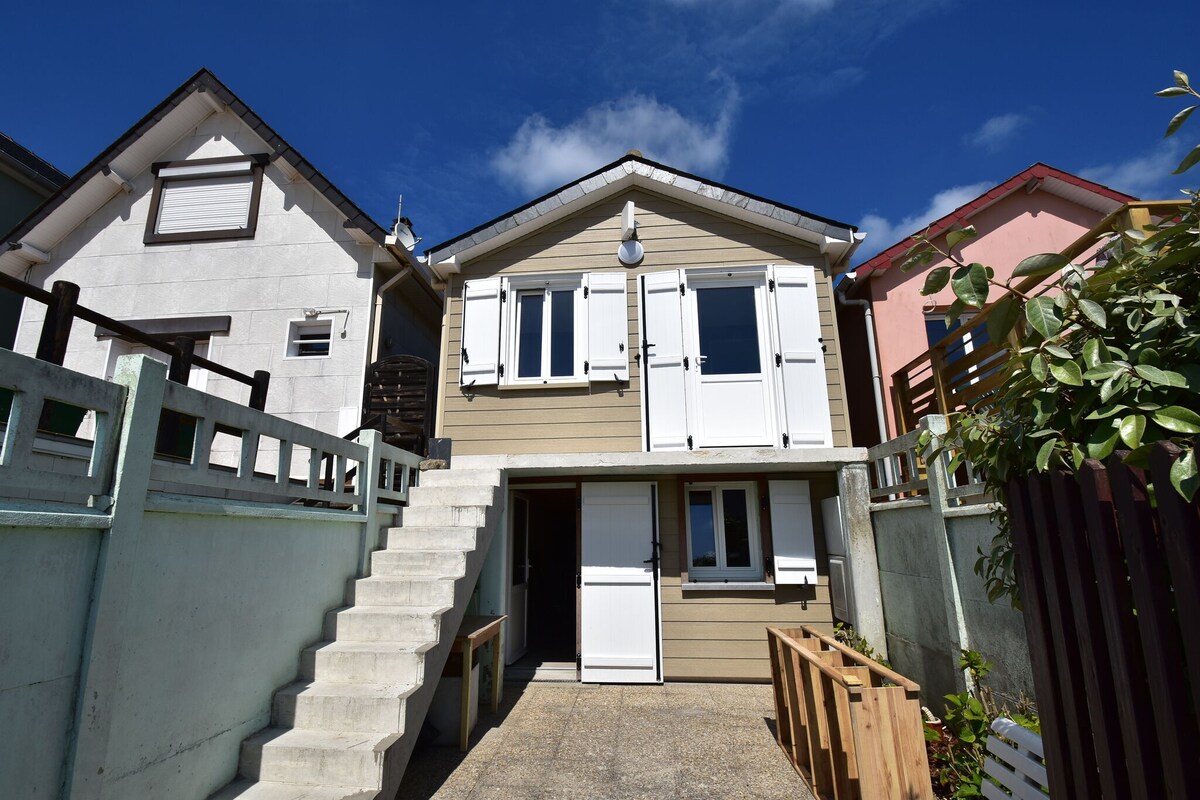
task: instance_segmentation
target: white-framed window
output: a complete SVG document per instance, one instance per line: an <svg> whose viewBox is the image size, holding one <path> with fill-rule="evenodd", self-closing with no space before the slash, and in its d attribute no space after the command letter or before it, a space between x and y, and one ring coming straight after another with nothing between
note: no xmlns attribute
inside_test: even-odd
<svg viewBox="0 0 1200 800"><path fill-rule="evenodd" d="M755 482L740 483L688 484L685 489L686 522L688 542L688 578L697 581L729 579L761 580L763 576L757 488Z"/></svg>
<svg viewBox="0 0 1200 800"><path fill-rule="evenodd" d="M541 384L586 381L584 363L586 359L586 313L583 307L583 275L509 279L504 299L507 305L509 349L505 379L508 384Z"/></svg>
<svg viewBox="0 0 1200 800"><path fill-rule="evenodd" d="M146 244L241 238L251 238L255 235L265 156L236 156L230 157L158 163L151 167L156 175L144 239Z"/></svg>
<svg viewBox="0 0 1200 800"><path fill-rule="evenodd" d="M289 321L286 354L286 358L325 358L330 356L333 322L329 319L305 319Z"/></svg>
<svg viewBox="0 0 1200 800"><path fill-rule="evenodd" d="M459 382L466 389L497 385L531 387L603 382L624 382L629 380L627 273L612 271L467 279L462 288L462 316Z"/></svg>

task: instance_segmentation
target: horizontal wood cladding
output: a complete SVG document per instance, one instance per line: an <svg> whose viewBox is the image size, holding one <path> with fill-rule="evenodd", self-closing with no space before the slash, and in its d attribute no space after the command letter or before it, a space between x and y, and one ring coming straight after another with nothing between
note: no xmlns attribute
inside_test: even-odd
<svg viewBox="0 0 1200 800"><path fill-rule="evenodd" d="M444 355L444 401L439 405L440 435L453 439L455 454L517 454L577 452L639 452L643 450L641 372L633 356L640 351L637 275L666 269L772 263L812 265L822 274L825 259L811 246L638 189L604 201L463 266L462 275L453 276L448 289ZM627 277L629 384L601 382L578 388L510 388L490 386L466 390L459 386L463 280L493 276L542 273L571 273L621 270ZM831 280L818 280L817 286L834 446L850 445ZM636 202L639 239L647 249L644 261L635 268L622 267L615 255L620 239L620 213L627 200Z"/></svg>

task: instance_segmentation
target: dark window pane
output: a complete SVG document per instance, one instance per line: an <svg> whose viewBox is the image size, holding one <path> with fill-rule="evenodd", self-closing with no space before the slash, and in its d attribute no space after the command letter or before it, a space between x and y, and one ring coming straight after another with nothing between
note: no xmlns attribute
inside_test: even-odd
<svg viewBox="0 0 1200 800"><path fill-rule="evenodd" d="M523 293L519 295L518 377L541 377L543 316L544 294L540 292L534 293Z"/></svg>
<svg viewBox="0 0 1200 800"><path fill-rule="evenodd" d="M722 492L724 535L727 567L750 567L751 563L747 492L740 489L731 490L727 489Z"/></svg>
<svg viewBox="0 0 1200 800"><path fill-rule="evenodd" d="M553 291L551 295L551 339L550 344L551 366L550 376L569 376L575 374L574 362L574 291Z"/></svg>
<svg viewBox="0 0 1200 800"><path fill-rule="evenodd" d="M692 567L717 567L716 541L714 528L713 503L712 491L692 491L688 493L689 516L691 539Z"/></svg>
<svg viewBox="0 0 1200 800"><path fill-rule="evenodd" d="M701 354L706 358L701 369L706 375L749 374L761 372L758 328L755 301L755 288L751 287L718 287L699 289L696 293L697 314L699 321L699 339Z"/></svg>

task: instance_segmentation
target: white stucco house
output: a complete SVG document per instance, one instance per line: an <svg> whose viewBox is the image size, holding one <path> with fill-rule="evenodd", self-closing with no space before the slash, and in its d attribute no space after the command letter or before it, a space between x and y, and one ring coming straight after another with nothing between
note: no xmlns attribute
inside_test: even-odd
<svg viewBox="0 0 1200 800"><path fill-rule="evenodd" d="M406 228L389 231L371 219L208 70L200 70L117 139L8 234L0 259L0 271L47 290L58 280L79 285L79 304L157 336L193 336L197 354L246 374L265 369L271 376L265 411L339 436L359 426L362 414L364 373L373 361L392 354L408 354L436 360L442 303L424 268L409 251L413 239ZM109 378L119 355L148 351L96 325L75 320L63 366ZM37 349L45 312L42 303L25 301L13 350L32 355ZM249 388L219 375L193 370L190 385L244 404Z"/></svg>

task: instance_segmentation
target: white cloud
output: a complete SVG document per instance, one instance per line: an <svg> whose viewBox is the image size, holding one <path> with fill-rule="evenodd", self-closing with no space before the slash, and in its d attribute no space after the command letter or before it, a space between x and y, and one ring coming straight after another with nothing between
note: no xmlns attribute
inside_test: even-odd
<svg viewBox="0 0 1200 800"><path fill-rule="evenodd" d="M730 82L715 119L707 121L687 117L676 108L662 103L652 96L633 94L588 108L578 119L557 127L541 114L533 114L524 121L507 144L494 155L491 161L492 168L503 178L514 183L526 194L538 193L582 176L636 148L648 158L679 169L719 178L726 166L733 127L739 103L738 89Z"/></svg>
<svg viewBox="0 0 1200 800"><path fill-rule="evenodd" d="M859 250L855 263L862 263L881 251L914 234L923 231L926 226L975 198L993 186L993 182L986 181L972 184L951 187L935 194L926 208L894 223L879 214L869 214L863 217L858 227L869 235L864 248Z"/></svg>
<svg viewBox="0 0 1200 800"><path fill-rule="evenodd" d="M983 148L991 152L996 152L1006 144L1017 131L1029 122L1029 117L1024 114L1013 112L992 117L986 121L976 130L963 138L970 145Z"/></svg>
<svg viewBox="0 0 1200 800"><path fill-rule="evenodd" d="M1109 163L1080 170L1080 176L1123 192L1146 199L1177 199L1181 188L1200 185L1200 176L1193 172L1179 176L1171 174L1183 156L1183 151L1177 139L1160 143L1155 149L1132 157L1124 161Z"/></svg>

